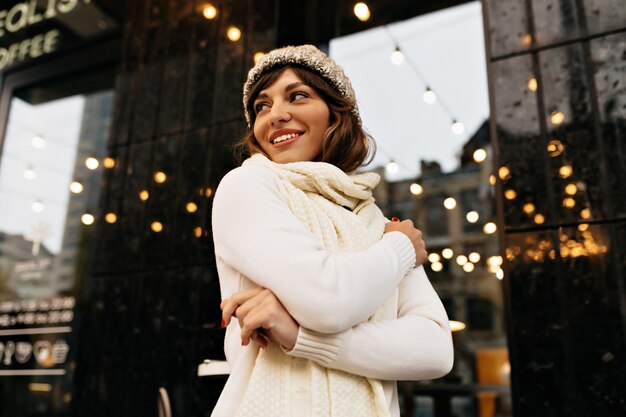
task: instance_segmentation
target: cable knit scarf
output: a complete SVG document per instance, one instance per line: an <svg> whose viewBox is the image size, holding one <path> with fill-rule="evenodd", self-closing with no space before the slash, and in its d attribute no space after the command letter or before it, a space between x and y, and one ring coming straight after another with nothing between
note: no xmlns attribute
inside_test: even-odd
<svg viewBox="0 0 626 417"><path fill-rule="evenodd" d="M372 190L378 183L380 179L376 173L349 175L333 165L319 162L300 162L277 165L262 154L256 154L245 161L243 165L260 165L273 171L279 178L291 211L314 234L320 238L327 249L337 253L359 251L366 249L381 239L384 232L385 219L379 208L375 205ZM311 417L342 417L349 416L372 417L387 417L390 413L380 381L366 378L323 367L310 360L291 357L271 342L266 349L260 349L242 402L237 413L237 417L268 416L276 417L301 416L303 401L311 401ZM395 318L397 306L397 293L369 319ZM308 390L310 397L301 397Z"/></svg>

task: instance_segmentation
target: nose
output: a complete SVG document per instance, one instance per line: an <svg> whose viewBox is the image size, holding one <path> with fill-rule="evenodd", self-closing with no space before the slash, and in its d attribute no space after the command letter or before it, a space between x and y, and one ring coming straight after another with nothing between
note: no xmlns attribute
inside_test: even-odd
<svg viewBox="0 0 626 417"><path fill-rule="evenodd" d="M268 120L270 125L273 126L281 124L286 122L291 119L291 114L288 110L286 104L280 103L275 102L271 107L269 116Z"/></svg>

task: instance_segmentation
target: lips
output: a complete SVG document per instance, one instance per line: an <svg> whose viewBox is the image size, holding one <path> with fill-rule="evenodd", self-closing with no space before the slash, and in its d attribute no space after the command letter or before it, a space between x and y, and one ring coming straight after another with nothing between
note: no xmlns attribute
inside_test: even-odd
<svg viewBox="0 0 626 417"><path fill-rule="evenodd" d="M300 136L304 133L302 131L291 129L281 129L274 132L270 135L270 143L274 145L288 141L290 141L295 138Z"/></svg>

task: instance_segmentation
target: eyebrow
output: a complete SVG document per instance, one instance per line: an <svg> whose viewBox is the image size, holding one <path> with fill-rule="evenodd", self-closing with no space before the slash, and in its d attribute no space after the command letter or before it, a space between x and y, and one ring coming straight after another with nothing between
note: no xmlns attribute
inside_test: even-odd
<svg viewBox="0 0 626 417"><path fill-rule="evenodd" d="M284 92L287 92L301 86L308 86L307 84L301 81L291 83L286 86L285 85ZM263 92L262 92L257 96L257 100L262 98L266 98L268 97L267 93Z"/></svg>

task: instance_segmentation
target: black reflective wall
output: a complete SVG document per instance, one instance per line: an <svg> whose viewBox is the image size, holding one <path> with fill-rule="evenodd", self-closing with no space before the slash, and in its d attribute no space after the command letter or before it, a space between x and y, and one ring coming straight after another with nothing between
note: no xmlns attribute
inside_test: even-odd
<svg viewBox="0 0 626 417"><path fill-rule="evenodd" d="M483 0L489 73L493 136L495 140L502 250L505 260L505 285L515 416L624 416L626 412L626 296L625 288L626 258L626 8L621 0ZM511 189L517 193L514 199L505 199L505 192Z"/></svg>

